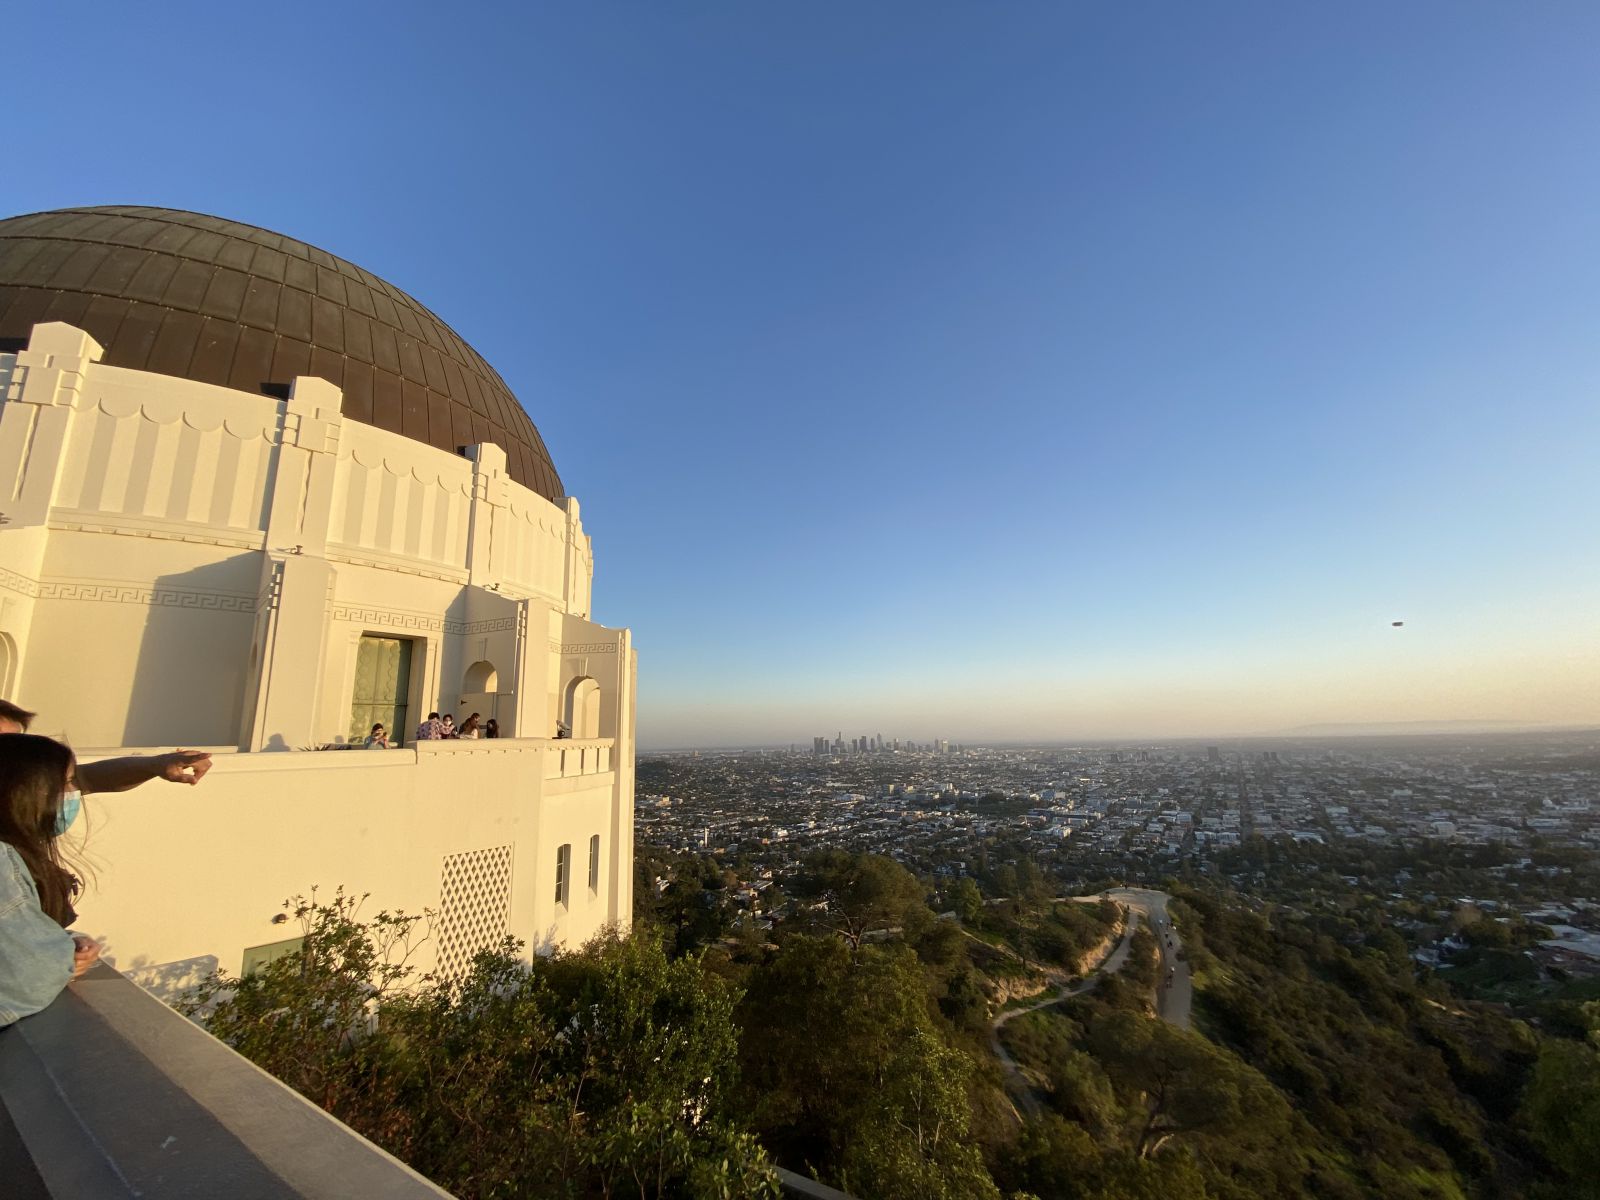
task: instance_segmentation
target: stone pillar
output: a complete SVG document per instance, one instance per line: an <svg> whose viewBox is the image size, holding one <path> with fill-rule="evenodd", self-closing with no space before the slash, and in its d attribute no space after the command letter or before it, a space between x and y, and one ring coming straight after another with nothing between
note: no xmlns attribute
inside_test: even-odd
<svg viewBox="0 0 1600 1200"><path fill-rule="evenodd" d="M564 572L563 601L567 615L589 618L593 564L588 538L583 532L579 503L575 497L565 497Z"/></svg>
<svg viewBox="0 0 1600 1200"><path fill-rule="evenodd" d="M62 322L34 325L27 350L0 359L0 441L0 593L0 682L1 694L15 696L27 691L28 646L49 538L48 520L69 448L75 412L86 406L85 385L90 368L103 354L102 347L85 332Z"/></svg>
<svg viewBox="0 0 1600 1200"><path fill-rule="evenodd" d="M533 599L521 599L516 602L516 632L513 669L514 712L509 720L502 719L503 736L525 738L550 738L554 731L548 720L548 667L550 656L548 642L549 608L546 603Z"/></svg>
<svg viewBox="0 0 1600 1200"><path fill-rule="evenodd" d="M103 348L86 333L60 321L34 325L28 348L18 354L5 390L5 403L0 408L0 479L16 481L6 494L0 494L0 508L9 527L45 526L55 495L75 408L82 408L85 381L91 365L102 357Z"/></svg>
<svg viewBox="0 0 1600 1200"><path fill-rule="evenodd" d="M509 499L509 481L506 471L506 453L494 443L480 443L469 448L469 455L473 463L473 477L467 561L470 585L486 588L501 582L509 564L496 560L496 535L501 532Z"/></svg>
<svg viewBox="0 0 1600 1200"><path fill-rule="evenodd" d="M636 737L635 733L636 661L630 630L622 629L617 643L619 691L615 744L612 756L614 779L612 810L609 916L624 931L630 928L633 908L633 882L635 782L634 778Z"/></svg>
<svg viewBox="0 0 1600 1200"><path fill-rule="evenodd" d="M269 554L321 555L325 554L342 431L342 391L321 378L301 376L294 379L289 399L285 402L281 440L277 450L269 509L266 544Z"/></svg>
<svg viewBox="0 0 1600 1200"><path fill-rule="evenodd" d="M261 594L262 614L257 626L256 666L251 675L253 694L248 725L240 742L249 751L291 750L317 744L321 694L325 684L327 640L335 570L324 558L337 477L342 423L340 389L318 377L296 377L283 410L283 424L270 489Z"/></svg>
<svg viewBox="0 0 1600 1200"><path fill-rule="evenodd" d="M320 695L324 680L328 618L334 582L334 567L320 556L269 556L264 573L264 620L259 624L258 668L251 673L255 689L250 725L242 748L251 751L295 750L316 744Z"/></svg>

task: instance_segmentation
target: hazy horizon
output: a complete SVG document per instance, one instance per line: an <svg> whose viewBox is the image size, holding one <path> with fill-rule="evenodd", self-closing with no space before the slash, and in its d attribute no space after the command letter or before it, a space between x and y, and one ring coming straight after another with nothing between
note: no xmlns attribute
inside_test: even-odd
<svg viewBox="0 0 1600 1200"><path fill-rule="evenodd" d="M1600 471L1600 293L1598 8L1456 4L1135 8L1091 5L651 6L489 8L441 25L430 7L395 4L378 23L357 8L286 4L264 25L250 11L142 11L73 26L72 64L95 88L62 88L49 55L13 62L15 161L52 163L106 121L106 94L126 113L181 114L173 139L103 138L63 170L11 172L0 184L4 213L86 204L149 203L212 212L294 235L376 271L432 308L495 365L533 416L595 542L595 619L635 630L641 746L788 743L817 733L959 739L1225 736L1315 723L1483 719L1556 725L1600 721ZM53 44L60 21L42 7L9 18L16 44ZM308 28L324 46L361 46L332 68L303 41Z"/></svg>
<svg viewBox="0 0 1600 1200"><path fill-rule="evenodd" d="M1600 733L1598 725L1524 725L1513 722L1401 722L1386 726L1328 726L1270 732L1169 737L994 739L947 739L952 750L959 744L965 749L1054 749L1097 746L1217 745L1224 748L1259 743L1347 742L1364 745L1392 740L1409 744L1419 739ZM784 742L639 746L640 754L779 752L793 749L800 754L810 751L810 741L794 739ZM920 752L932 740L916 742Z"/></svg>
<svg viewBox="0 0 1600 1200"><path fill-rule="evenodd" d="M1066 747L1082 745L1233 744L1260 742L1333 741L1380 741L1385 739L1471 737L1600 733L1600 723L1559 724L1488 720L1356 722L1301 726L1284 729L1174 735L1076 736L977 738L938 733L919 737L882 733L887 746L898 737L903 746L909 740L922 750L941 738L953 748ZM794 749L810 752L810 736L747 742L663 744L639 744L640 753L721 752ZM848 749L851 739L864 735L836 729L827 737L842 733ZM871 739L879 731L864 734Z"/></svg>

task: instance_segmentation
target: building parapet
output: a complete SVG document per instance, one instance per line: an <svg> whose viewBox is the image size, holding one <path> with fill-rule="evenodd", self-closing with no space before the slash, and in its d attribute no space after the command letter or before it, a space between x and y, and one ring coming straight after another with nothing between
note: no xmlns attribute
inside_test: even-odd
<svg viewBox="0 0 1600 1200"><path fill-rule="evenodd" d="M546 779L555 779L607 773L613 769L615 739L498 738L425 741L386 750L366 750L356 745L309 748L296 752L240 752L236 746L188 747L212 754L212 770L221 774L329 769L392 768L417 765L423 756L494 756L524 754L544 754ZM168 747L97 747L77 750L77 757L86 763L116 757L167 752Z"/></svg>
<svg viewBox="0 0 1600 1200"><path fill-rule="evenodd" d="M612 769L614 739L553 739L546 750L546 779L567 778L606 773Z"/></svg>

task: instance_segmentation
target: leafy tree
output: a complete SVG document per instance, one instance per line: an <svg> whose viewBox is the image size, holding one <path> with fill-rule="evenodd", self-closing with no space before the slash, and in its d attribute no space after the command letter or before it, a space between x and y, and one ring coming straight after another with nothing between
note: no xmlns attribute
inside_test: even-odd
<svg viewBox="0 0 1600 1200"><path fill-rule="evenodd" d="M291 898L284 906L301 926L300 946L240 978L213 973L178 1010L203 1019L210 1032L325 1109L338 1113L354 1099L365 1066L360 1041L383 1002L404 991L415 970L406 962L422 938L417 928L422 917L381 911L365 924L358 919L363 897L347 895L341 887L327 903L318 903L316 896Z"/></svg>
<svg viewBox="0 0 1600 1200"><path fill-rule="evenodd" d="M1366 944L1371 934L1338 914L1252 912L1215 892L1183 891L1172 908L1197 969L1196 1018L1214 1041L1256 1069L1295 1106L1295 1142L1305 1145L1309 1180L1319 1195L1430 1198L1471 1194L1516 1195L1548 1168L1511 1126L1512 1099L1522 1091L1534 1058L1528 1027L1461 1005L1442 989L1432 996L1415 979L1409 962ZM1219 1152L1225 1149L1220 1138L1206 1139Z"/></svg>
<svg viewBox="0 0 1600 1200"><path fill-rule="evenodd" d="M661 923L671 931L671 946L674 957L680 957L723 936L732 920L733 912L725 896L726 880L724 872L711 858L691 858L679 859L673 870L672 878L662 894L657 907Z"/></svg>
<svg viewBox="0 0 1600 1200"><path fill-rule="evenodd" d="M827 851L813 856L807 861L797 892L820 905L811 922L844 938L853 950L859 950L866 934L874 930L901 929L909 940L928 926L934 918L925 901L925 890L915 876L891 859L878 855Z"/></svg>
<svg viewBox="0 0 1600 1200"><path fill-rule="evenodd" d="M906 946L852 946L837 937L796 935L786 938L776 956L749 976L749 990L740 1010L746 1101L766 1142L794 1164L808 1164L837 1179L860 1182L869 1195L889 1197L982 1197L996 1194L974 1146L968 1141L970 1061L944 1042L929 1011L925 980L915 955Z"/></svg>
<svg viewBox="0 0 1600 1200"><path fill-rule="evenodd" d="M1552 1040L1542 1050L1524 1102L1524 1113L1533 1136L1564 1175L1570 1197L1600 1197L1600 1053L1581 1043Z"/></svg>
<svg viewBox="0 0 1600 1200"><path fill-rule="evenodd" d="M1016 867L1010 864L1002 864L992 873L993 885L998 897L1013 899L1019 895L1020 887L1018 873Z"/></svg>
<svg viewBox="0 0 1600 1200"><path fill-rule="evenodd" d="M563 1196L724 1197L775 1195L776 1185L766 1154L735 1117L737 1050L732 1014L740 994L689 957L670 962L654 938L606 936L573 953L522 963L514 941L479 957L464 980L414 979L402 959L416 919L385 914L363 924L342 892L331 904L302 903L298 908L306 931L302 949L241 980L216 976L190 1007L219 1036L444 1187L463 1197Z"/></svg>
<svg viewBox="0 0 1600 1200"><path fill-rule="evenodd" d="M985 1033L989 1024L989 1001L981 975L968 963L945 976L942 989L935 998L940 1012L958 1032L970 1035Z"/></svg>
<svg viewBox="0 0 1600 1200"><path fill-rule="evenodd" d="M962 877L952 888L948 901L960 920L969 925L975 924L982 916L984 909L984 903L982 893L975 881L968 877Z"/></svg>
<svg viewBox="0 0 1600 1200"><path fill-rule="evenodd" d="M1139 1160L1120 1150L1106 1150L1085 1130L1053 1113L1028 1124L1015 1144L1007 1150L995 1169L1005 1187L1025 1188L1042 1200L1212 1200L1217 1195L1208 1188L1199 1166L1188 1156L1168 1155L1155 1160Z"/></svg>
<svg viewBox="0 0 1600 1200"><path fill-rule="evenodd" d="M842 1157L841 1182L844 1189L881 1200L999 1200L999 1195L976 1146L965 1139L971 1117L967 1089L974 1071L970 1059L943 1043L928 1027L917 1027L897 1049L883 1073L883 1085L862 1126L850 1140Z"/></svg>
<svg viewBox="0 0 1600 1200"><path fill-rule="evenodd" d="M1238 1132L1247 1119L1256 1131L1288 1130L1288 1109L1262 1078L1197 1035L1129 1012L1114 1012L1095 1021L1088 1030L1089 1043L1096 1058L1118 1084L1135 1095L1139 1107L1129 1147L1136 1158L1149 1158L1171 1140L1197 1134Z"/></svg>

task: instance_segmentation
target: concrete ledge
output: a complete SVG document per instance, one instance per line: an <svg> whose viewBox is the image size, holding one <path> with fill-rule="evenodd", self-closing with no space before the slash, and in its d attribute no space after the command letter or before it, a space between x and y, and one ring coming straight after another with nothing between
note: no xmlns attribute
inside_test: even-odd
<svg viewBox="0 0 1600 1200"><path fill-rule="evenodd" d="M0 1030L0 1189L12 1200L112 1200L122 1197L168 1200L207 1197L247 1200L301 1197L328 1200L378 1196L409 1200L449 1200L445 1192L352 1131L106 966L100 964L43 1012Z"/></svg>
<svg viewBox="0 0 1600 1200"><path fill-rule="evenodd" d="M843 1192L803 1175L779 1167L778 1172L781 1189L784 1196L800 1198L800 1200L854 1200L854 1198Z"/></svg>

